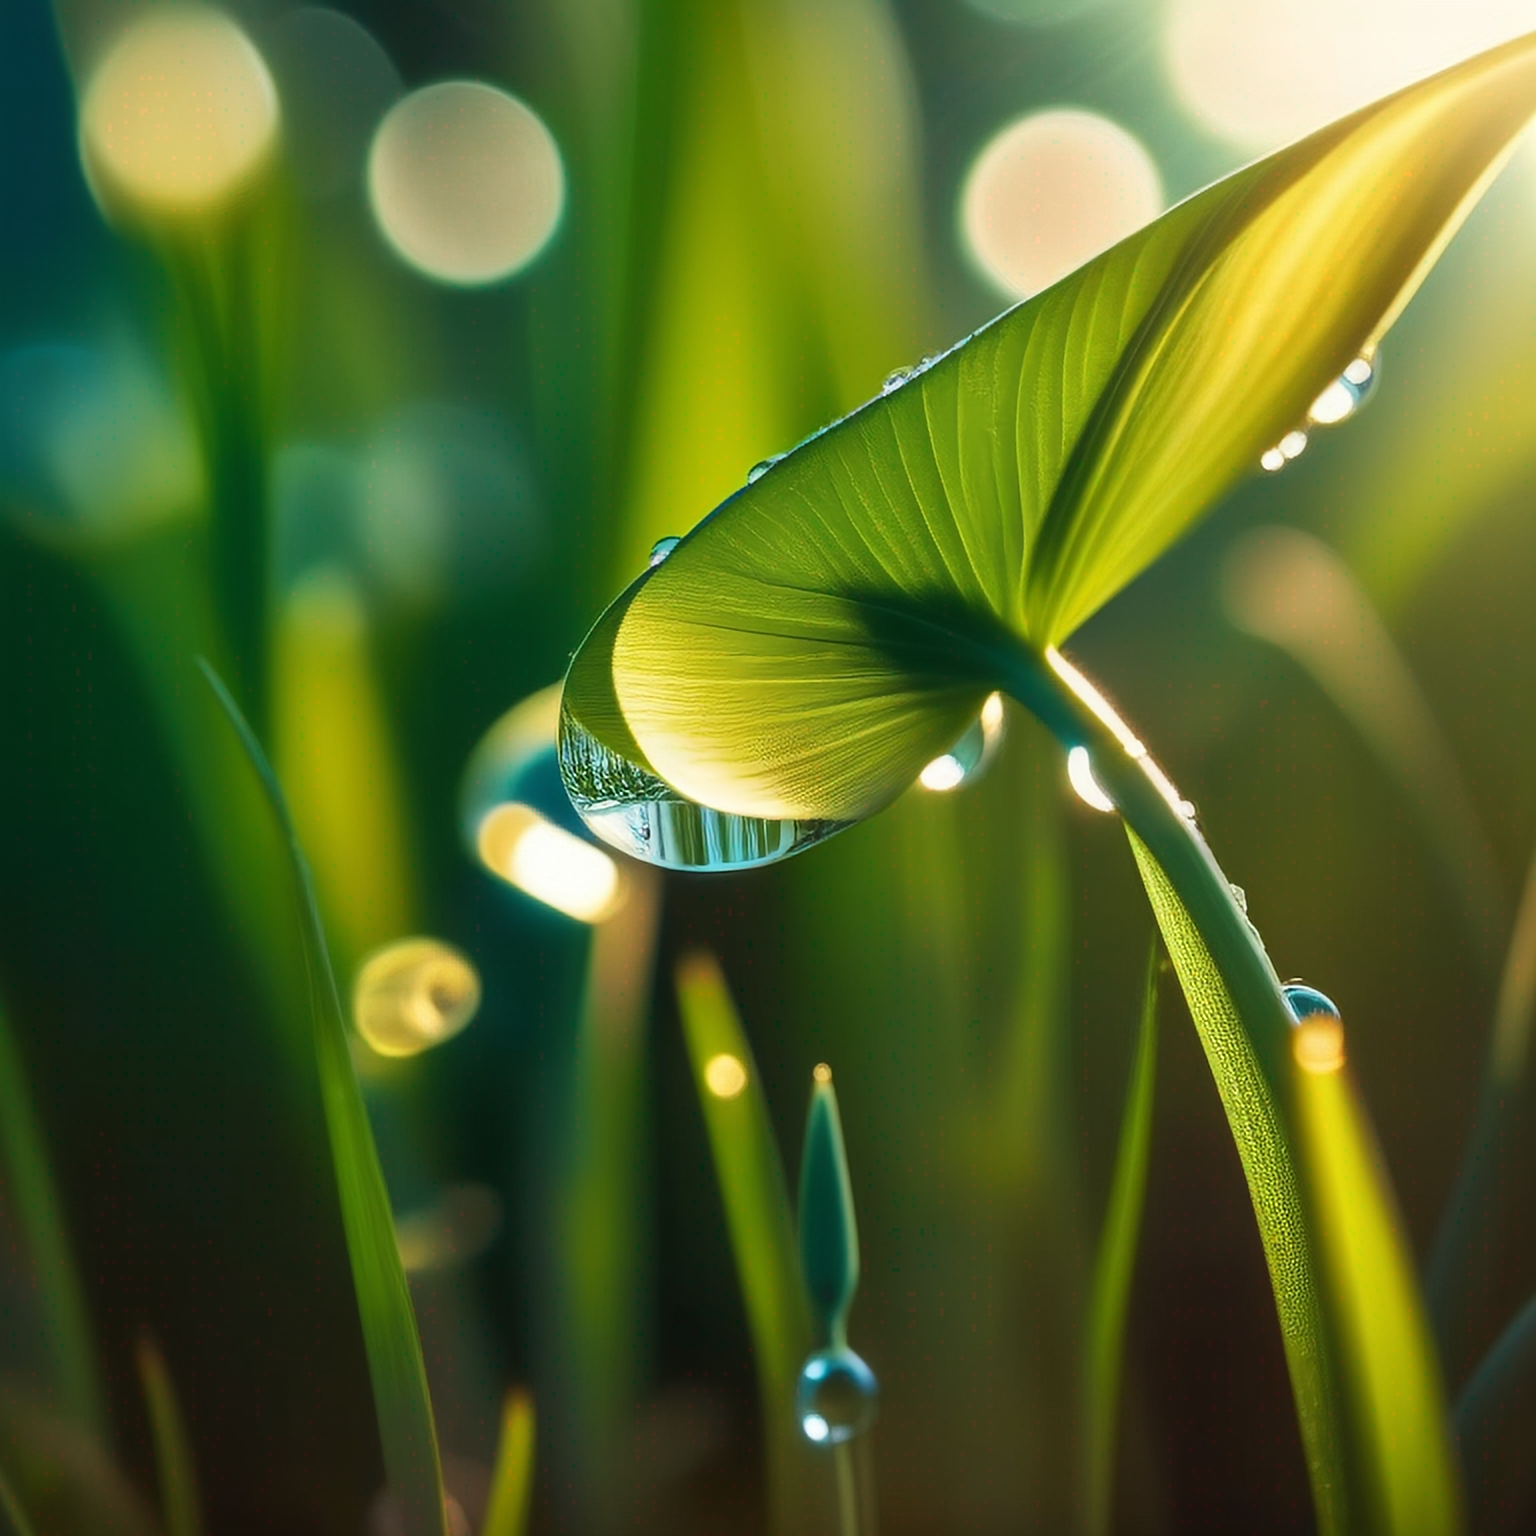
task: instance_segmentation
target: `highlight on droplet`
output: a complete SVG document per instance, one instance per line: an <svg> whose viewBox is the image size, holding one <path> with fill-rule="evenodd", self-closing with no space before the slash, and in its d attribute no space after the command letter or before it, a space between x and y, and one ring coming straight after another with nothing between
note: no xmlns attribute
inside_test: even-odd
<svg viewBox="0 0 1536 1536"><path fill-rule="evenodd" d="M720 1053L709 1059L704 1068L705 1085L715 1097L723 1099L736 1098L745 1088L748 1081L748 1073L745 1065L738 1056L728 1053Z"/></svg>
<svg viewBox="0 0 1536 1536"><path fill-rule="evenodd" d="M918 785L935 792L947 792L976 779L989 766L1001 744L1005 718L1004 706L1000 693L993 692L985 702L977 718L950 750L929 762L919 774Z"/></svg>
<svg viewBox="0 0 1536 1536"><path fill-rule="evenodd" d="M1076 109L1053 109L1023 117L999 131L978 153L962 186L959 214L961 244L976 268L1006 296L1019 300L1051 285L1089 259L1155 218L1165 205L1157 167L1142 143L1109 118Z"/></svg>
<svg viewBox="0 0 1536 1536"><path fill-rule="evenodd" d="M1308 1073L1323 1075L1339 1071L1345 1063L1344 1030L1342 1022L1338 1017L1320 1013L1307 1017L1296 1026L1292 1036L1292 1048L1297 1065Z"/></svg>
<svg viewBox="0 0 1536 1536"><path fill-rule="evenodd" d="M531 806L510 801L494 808L481 819L477 835L477 852L485 867L523 892L577 920L595 925L611 915L623 901L623 882L616 862L606 853L551 822Z"/></svg>
<svg viewBox="0 0 1536 1536"><path fill-rule="evenodd" d="M413 937L399 940L374 952L360 967L353 987L353 1017L358 1034L377 1054L393 1057L410 1056L450 1039L464 1029L478 1011L481 995L480 977L471 961L461 951L433 937Z"/></svg>
<svg viewBox="0 0 1536 1536"><path fill-rule="evenodd" d="M79 129L81 156L94 194L106 210L177 219L211 209L247 186L270 159L279 128L279 100L267 65L245 32L226 14L200 5L147 8L116 37L90 75L81 103Z"/></svg>
<svg viewBox="0 0 1536 1536"><path fill-rule="evenodd" d="M437 83L410 93L389 109L375 132L368 160L368 196L380 229L397 255L424 275L454 286L481 286L503 281L528 265L543 250L558 226L565 202L565 175L559 148L543 121L518 98L479 81L458 80Z"/></svg>
<svg viewBox="0 0 1536 1536"><path fill-rule="evenodd" d="M1093 773L1091 758L1088 749L1082 745L1070 748L1067 757L1067 770L1069 782L1080 799L1092 808L1110 814L1116 810L1115 803L1099 784Z"/></svg>

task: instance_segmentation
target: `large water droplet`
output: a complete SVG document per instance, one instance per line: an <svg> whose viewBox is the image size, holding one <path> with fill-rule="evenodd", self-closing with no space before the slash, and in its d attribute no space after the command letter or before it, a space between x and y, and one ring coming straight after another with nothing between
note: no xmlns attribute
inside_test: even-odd
<svg viewBox="0 0 1536 1536"><path fill-rule="evenodd" d="M1283 985L1282 992L1291 1013L1298 1023L1319 1016L1337 1021L1341 1019L1340 1011L1330 998L1320 991L1302 983L1294 982Z"/></svg>
<svg viewBox="0 0 1536 1536"><path fill-rule="evenodd" d="M747 817L706 807L685 797L645 767L607 748L566 709L562 709L558 745L560 771L569 799L586 826L602 841L637 859L670 869L722 871L748 868L780 860L843 829L848 822Z"/></svg>
<svg viewBox="0 0 1536 1536"><path fill-rule="evenodd" d="M805 1437L817 1445L833 1445L846 1442L869 1428L876 1414L879 1389L875 1375L861 1357L846 1347L815 1352L807 1359L799 1375L796 1392L796 1414Z"/></svg>
<svg viewBox="0 0 1536 1536"><path fill-rule="evenodd" d="M661 564L681 542L681 536L668 536L660 539L653 545L648 558L648 567L653 568Z"/></svg>
<svg viewBox="0 0 1536 1536"><path fill-rule="evenodd" d="M1001 742L1005 717L1001 694L993 693L986 701L977 719L948 751L926 765L919 776L918 783L932 791L943 792L952 790L979 777L991 763Z"/></svg>

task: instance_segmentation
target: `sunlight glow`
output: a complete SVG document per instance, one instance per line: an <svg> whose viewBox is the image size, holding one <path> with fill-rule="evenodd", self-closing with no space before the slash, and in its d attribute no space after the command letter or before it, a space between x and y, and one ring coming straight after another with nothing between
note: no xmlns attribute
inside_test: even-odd
<svg viewBox="0 0 1536 1536"><path fill-rule="evenodd" d="M721 1053L711 1058L706 1064L704 1070L705 1083L711 1093L717 1098L728 1099L738 1096L747 1086L748 1074L744 1063L733 1054Z"/></svg>
<svg viewBox="0 0 1536 1536"><path fill-rule="evenodd" d="M1344 1033L1342 1023L1336 1018L1323 1014L1313 1014L1296 1026L1292 1037L1294 1058L1301 1069L1312 1074L1323 1075L1339 1071L1345 1063Z"/></svg>
<svg viewBox="0 0 1536 1536"><path fill-rule="evenodd" d="M1020 299L1051 285L1085 261L1156 217L1165 205L1156 165L1140 142L1108 118L1075 109L1055 109L1023 117L998 132L977 155L963 186L960 207L960 241L976 266L1006 297Z"/></svg>
<svg viewBox="0 0 1536 1536"><path fill-rule="evenodd" d="M487 1249L500 1231L504 1217L501 1199L491 1187L477 1184L460 1184L445 1189L434 1203L424 1208L397 1216L395 1224L397 1245L404 1270L412 1274L447 1271L463 1266Z"/></svg>
<svg viewBox="0 0 1536 1536"><path fill-rule="evenodd" d="M278 134L278 97L267 66L245 33L230 18L215 10L190 7L156 8L144 12L119 35L90 77L80 111L81 152L93 190L104 205L165 216L185 216L220 203L247 184L268 159Z"/></svg>
<svg viewBox="0 0 1536 1536"><path fill-rule="evenodd" d="M400 257L425 275L456 286L480 286L501 281L528 265L546 245L558 225L565 201L565 176L559 149L542 120L521 101L484 83L463 80L437 83L409 94L390 109L375 133L368 164L369 197L380 228Z"/></svg>
<svg viewBox="0 0 1536 1536"><path fill-rule="evenodd" d="M1094 777L1090 755L1086 747L1076 746L1069 750L1067 758L1067 770L1069 781L1080 799L1092 808L1105 813L1113 813L1116 809L1115 803L1103 789Z"/></svg>
<svg viewBox="0 0 1536 1536"><path fill-rule="evenodd" d="M493 808L481 821L477 837L478 854L488 869L536 899L583 923L596 924L611 915L623 901L623 885L618 866L608 854L555 825L527 804L509 802Z"/></svg>
<svg viewBox="0 0 1536 1536"><path fill-rule="evenodd" d="M353 989L353 1015L358 1034L380 1055L396 1057L411 1056L453 1037L471 1021L479 1007L481 993L479 977L471 961L458 950L435 938L418 937L400 940L373 953L360 968Z"/></svg>
<svg viewBox="0 0 1536 1536"><path fill-rule="evenodd" d="M1170 0L1164 37L1165 66L1184 105L1207 127L1247 149L1276 148L1406 84L1532 28L1531 0L1458 0L1454 5L1433 0Z"/></svg>

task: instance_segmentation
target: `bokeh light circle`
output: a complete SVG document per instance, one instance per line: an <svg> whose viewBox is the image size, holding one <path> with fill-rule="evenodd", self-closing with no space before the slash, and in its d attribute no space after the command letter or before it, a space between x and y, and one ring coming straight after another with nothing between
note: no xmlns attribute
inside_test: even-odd
<svg viewBox="0 0 1536 1536"><path fill-rule="evenodd" d="M389 243L406 262L433 279L460 286L481 286L507 278L530 263L546 245L558 224L565 200L565 177L559 149L540 117L511 95L477 81L448 81L418 89L395 104L383 118L373 138L368 165L369 198L376 218Z"/></svg>
<svg viewBox="0 0 1536 1536"><path fill-rule="evenodd" d="M104 205L169 216L187 215L215 206L245 186L268 159L276 140L279 121L278 97L267 65L248 37L228 16L209 8L174 7L152 10L120 33L92 73L83 97L80 118L81 153L93 188Z"/></svg>
<svg viewBox="0 0 1536 1536"><path fill-rule="evenodd" d="M1051 285L1085 261L1156 217L1163 207L1162 185L1154 162L1138 140L1106 117L1076 109L1053 109L1020 118L997 133L978 154L966 178L959 203L961 243L978 269L1005 295L1020 299Z"/></svg>
<svg viewBox="0 0 1536 1536"><path fill-rule="evenodd" d="M1203 125L1239 145L1254 150L1272 149L1462 58L1533 28L1536 17L1530 0L1302 0L1170 0L1164 36L1165 63L1180 100Z"/></svg>

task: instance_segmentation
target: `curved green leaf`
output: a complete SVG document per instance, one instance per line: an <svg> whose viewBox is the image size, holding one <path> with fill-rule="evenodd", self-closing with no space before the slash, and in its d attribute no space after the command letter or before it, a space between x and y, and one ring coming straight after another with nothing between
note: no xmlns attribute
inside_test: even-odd
<svg viewBox="0 0 1536 1536"><path fill-rule="evenodd" d="M1404 90L1201 192L1040 295L1013 309L902 384L797 448L727 502L623 596L579 653L565 693L568 716L696 801L739 814L848 822L888 804L956 736L992 684L1000 640L1048 647L1076 627L1165 550L1274 442L1303 420L1308 405L1353 357L1376 346L1536 105L1536 37L1525 37Z"/></svg>
<svg viewBox="0 0 1536 1536"><path fill-rule="evenodd" d="M149 1419L157 1469L162 1519L168 1536L202 1536L203 1525L196 1469L184 1413L161 1351L151 1339L143 1338L136 1349L136 1362Z"/></svg>

